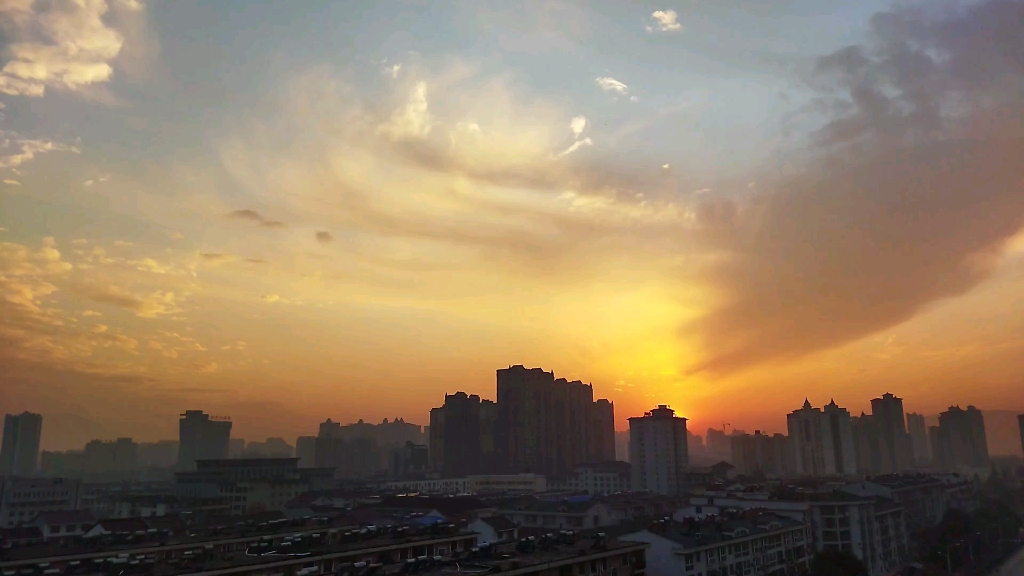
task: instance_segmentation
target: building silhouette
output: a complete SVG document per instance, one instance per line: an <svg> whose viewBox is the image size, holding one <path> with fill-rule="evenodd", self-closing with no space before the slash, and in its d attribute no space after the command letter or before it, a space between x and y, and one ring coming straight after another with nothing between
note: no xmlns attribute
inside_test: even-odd
<svg viewBox="0 0 1024 576"><path fill-rule="evenodd" d="M767 435L756 429L754 434L744 434L730 436L732 456L731 462L736 468L738 474L749 475L761 474L769 478L781 477L790 473L792 467L788 461L788 438L782 434Z"/></svg>
<svg viewBox="0 0 1024 576"><path fill-rule="evenodd" d="M133 471L138 467L139 455L139 445L130 438L119 438L114 441L93 440L86 444L84 451L84 474L125 473Z"/></svg>
<svg viewBox="0 0 1024 576"><path fill-rule="evenodd" d="M666 405L661 405L640 417L628 418L630 429L630 458L633 490L645 491L669 495L682 495L686 490L685 475L689 465L686 418L676 416L674 411Z"/></svg>
<svg viewBox="0 0 1024 576"><path fill-rule="evenodd" d="M181 415L179 422L179 436L178 469L184 471L195 470L196 460L210 460L225 459L229 457L230 434L232 426L230 419L213 417L200 410L188 410Z"/></svg>
<svg viewBox="0 0 1024 576"><path fill-rule="evenodd" d="M32 476L36 471L38 462L42 424L42 415L27 412L17 415L6 414L5 418L2 444L0 448L0 476Z"/></svg>
<svg viewBox="0 0 1024 576"><path fill-rule="evenodd" d="M1022 451L1024 451L1024 414L1022 414L1017 416L1019 429L1021 440Z"/></svg>
<svg viewBox="0 0 1024 576"><path fill-rule="evenodd" d="M853 432L857 468L860 473L872 475L882 474L883 466L883 461L888 460L888 449L882 438L881 430L874 416L862 412L859 417L851 417L851 424Z"/></svg>
<svg viewBox="0 0 1024 576"><path fill-rule="evenodd" d="M872 413L879 431L880 439L885 448L885 456L881 460L881 474L898 474L910 468L913 463L913 451L910 437L907 432L902 398L896 396L890 393L885 393L882 397L871 399Z"/></svg>
<svg viewBox="0 0 1024 576"><path fill-rule="evenodd" d="M857 468L853 430L850 414L847 410L839 407L833 400L822 409L813 408L806 398L802 408L791 412L787 417L789 437L792 446L794 462L794 474L804 476L848 476L857 473Z"/></svg>
<svg viewBox="0 0 1024 576"><path fill-rule="evenodd" d="M958 406L953 406L939 415L939 425L936 432L936 443L933 447L937 466L944 469L953 470L964 468L985 468L990 464L986 433L984 427L984 419L981 411L970 405L965 411Z"/></svg>
<svg viewBox="0 0 1024 576"><path fill-rule="evenodd" d="M614 409L611 402L594 402L592 385L576 381L568 381L540 368L526 368L520 364L497 370L497 415L495 423L495 457L498 471L513 473L533 472L550 476L568 476L578 465L595 458L606 459L614 456Z"/></svg>
<svg viewBox="0 0 1024 576"><path fill-rule="evenodd" d="M915 413L906 413L907 430L911 440L913 458L914 464L925 464L930 462L932 458L925 418L923 415Z"/></svg>
<svg viewBox="0 0 1024 576"><path fill-rule="evenodd" d="M303 468L315 466L315 452L316 436L301 436L297 438L295 448L295 456L299 459L298 466Z"/></svg>
<svg viewBox="0 0 1024 576"><path fill-rule="evenodd" d="M494 402L461 391L450 395L446 393L444 406L431 409L429 431L430 436L429 451L430 466L433 470L448 478L472 475L492 471L494 464L494 432L496 413Z"/></svg>

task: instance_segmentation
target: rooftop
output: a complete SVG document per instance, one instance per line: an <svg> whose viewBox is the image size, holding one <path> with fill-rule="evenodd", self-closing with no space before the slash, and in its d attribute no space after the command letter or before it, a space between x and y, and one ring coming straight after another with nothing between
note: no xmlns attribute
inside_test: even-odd
<svg viewBox="0 0 1024 576"><path fill-rule="evenodd" d="M749 512L728 517L713 517L703 520L688 518L681 522L665 519L651 523L645 530L677 543L687 549L707 546L753 536L769 534L774 532L801 528L803 524L791 518L770 513Z"/></svg>

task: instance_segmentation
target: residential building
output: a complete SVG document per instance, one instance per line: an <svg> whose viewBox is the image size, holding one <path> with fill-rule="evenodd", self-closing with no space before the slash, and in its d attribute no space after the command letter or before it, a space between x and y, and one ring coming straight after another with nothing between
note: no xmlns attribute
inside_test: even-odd
<svg viewBox="0 0 1024 576"><path fill-rule="evenodd" d="M990 461L982 412L973 406L968 406L965 411L958 406L953 406L939 415L939 424L933 448L935 455L935 463L939 468L947 470L974 469L988 468Z"/></svg>
<svg viewBox="0 0 1024 576"><path fill-rule="evenodd" d="M848 476L856 474L857 469L854 445L852 422L848 411L837 406L833 400L822 409L813 408L806 398L803 407L789 414L787 420L790 441L792 446L794 462L794 474L802 476Z"/></svg>
<svg viewBox="0 0 1024 576"><path fill-rule="evenodd" d="M605 503L592 499L581 499L543 500L532 498L525 498L509 501L499 506L497 513L506 516L520 528L537 528L549 530L584 530L612 526L619 522L614 513Z"/></svg>
<svg viewBox="0 0 1024 576"><path fill-rule="evenodd" d="M631 471L631 466L628 462L611 461L606 462L582 464L569 476L559 483L549 481L549 489L559 489L577 492L584 492L591 495L605 495L631 491L632 484Z"/></svg>
<svg viewBox="0 0 1024 576"><path fill-rule="evenodd" d="M499 515L497 516L482 517L470 522L467 526L468 529L479 534L478 544L491 544L514 541L518 538L518 526L508 518L504 516Z"/></svg>
<svg viewBox="0 0 1024 576"><path fill-rule="evenodd" d="M1021 439L1022 451L1024 451L1024 414L1022 414L1017 416L1018 421L1018 425Z"/></svg>
<svg viewBox="0 0 1024 576"><path fill-rule="evenodd" d="M685 475L689 464L686 422L686 418L676 416L674 411L666 405L660 405L642 416L629 418L630 434L630 457L633 489L637 491L645 491L669 495L678 495L685 492Z"/></svg>
<svg viewBox="0 0 1024 576"><path fill-rule="evenodd" d="M389 477L394 480L409 478L415 476L424 476L428 469L428 446L421 444L415 444L408 440L404 446L394 448L389 451L388 469Z"/></svg>
<svg viewBox="0 0 1024 576"><path fill-rule="evenodd" d="M353 574L370 565L381 574L390 574L409 569L411 560L436 557L469 556L477 545L478 535L467 530L446 527L423 531L416 525L402 525L406 532L402 539L385 530L326 530L323 524L312 519L287 522L282 514L265 513L248 519L261 524L259 536L252 536L252 525L239 527L231 517L210 525L217 529L208 536L166 538L180 528L180 523L159 523L143 532L155 531L160 537L138 536L133 530L134 542L111 549L104 547L89 549L42 546L21 550L17 560L0 559L0 572L23 574L41 574L40 564L56 574L82 573L82 566L104 566L103 573L161 574L214 573L226 576L264 576L271 574L307 575L312 574ZM582 555L576 550L561 552L559 557L571 565L608 557L608 552L584 550ZM552 556L538 552L532 563L545 567ZM618 547L622 554L643 553L643 548ZM104 522L124 534L126 522ZM305 549L312 553L282 554L274 551ZM530 563L528 555L517 554L523 565ZM425 566L416 565L416 571L426 575ZM145 524L132 519L131 524L141 528Z"/></svg>
<svg viewBox="0 0 1024 576"><path fill-rule="evenodd" d="M114 441L93 440L86 444L84 451L84 472L89 475L127 473L137 469L139 456L138 451L139 445L130 438L119 438Z"/></svg>
<svg viewBox="0 0 1024 576"><path fill-rule="evenodd" d="M31 525L39 529L45 541L56 540L60 541L73 539L81 536L95 524L96 520L95 516L88 510L60 510L40 513L32 520Z"/></svg>
<svg viewBox="0 0 1024 576"><path fill-rule="evenodd" d="M481 426L481 398L477 395L469 395L462 391L454 394L445 394L445 405L431 411L430 427L432 439L438 438L436 459L440 466L436 470L446 477L462 477L483 472L482 465Z"/></svg>
<svg viewBox="0 0 1024 576"><path fill-rule="evenodd" d="M513 473L530 472L559 477L567 476L577 465L595 458L608 459L614 449L614 409L610 402L594 402L592 385L576 381L568 381L540 368L527 369L520 364L497 371L497 397L495 427L495 456L497 468Z"/></svg>
<svg viewBox="0 0 1024 576"><path fill-rule="evenodd" d="M297 438L295 448L295 455L299 460L299 467L315 467L316 441L316 436L301 436Z"/></svg>
<svg viewBox="0 0 1024 576"><path fill-rule="evenodd" d="M706 433L706 448L711 458L717 461L730 461L732 457L731 444L730 437L722 430L709 428Z"/></svg>
<svg viewBox="0 0 1024 576"><path fill-rule="evenodd" d="M829 550L842 550L851 552L865 563L870 576L881 576L891 574L909 560L908 544L909 540L903 507L894 501L884 498L858 496L839 491L828 494L818 494L808 495L811 532L816 551Z"/></svg>
<svg viewBox="0 0 1024 576"><path fill-rule="evenodd" d="M738 474L747 475L760 474L770 478L775 478L787 475L790 467L787 462L788 440L784 434L777 434L770 436L756 430L753 435L747 434L730 436L732 451L731 462L736 468Z"/></svg>
<svg viewBox="0 0 1024 576"><path fill-rule="evenodd" d="M881 474L898 474L910 468L913 463L913 451L911 439L907 432L902 399L890 393L885 393L879 398L871 399L872 414L879 429L880 438L886 449L886 457L882 461Z"/></svg>
<svg viewBox="0 0 1024 576"><path fill-rule="evenodd" d="M616 461L615 449L614 404L606 399L598 399L590 405L590 422L588 454L586 462L591 463Z"/></svg>
<svg viewBox="0 0 1024 576"><path fill-rule="evenodd" d="M320 432L314 442L314 467L319 468L333 468L338 478L365 478L378 474L386 469L382 450L374 436L345 436L341 425L329 419L320 425Z"/></svg>
<svg viewBox="0 0 1024 576"><path fill-rule="evenodd" d="M9 477L0 479L0 529L31 523L40 513L81 509L82 497L80 479Z"/></svg>
<svg viewBox="0 0 1024 576"><path fill-rule="evenodd" d="M860 417L851 417L851 426L853 432L857 469L861 474L873 475L882 474L883 461L889 461L888 449L882 439L880 428L874 416L861 412Z"/></svg>
<svg viewBox="0 0 1024 576"><path fill-rule="evenodd" d="M162 440L156 442L148 443L144 442L138 444L138 466L144 468L170 468L176 465L180 443L176 440Z"/></svg>
<svg viewBox="0 0 1024 576"><path fill-rule="evenodd" d="M211 416L200 410L188 410L181 415L179 422L179 448L177 468L183 471L195 470L197 460L225 459L229 457L229 446L232 423L229 418Z"/></svg>
<svg viewBox="0 0 1024 576"><path fill-rule="evenodd" d="M387 482L387 488L395 490L401 490L431 494L446 494L450 495L495 493L502 494L519 494L544 492L548 489L545 476L528 473L511 475L480 475L457 478L431 478L419 480L402 480Z"/></svg>
<svg viewBox="0 0 1024 576"><path fill-rule="evenodd" d="M642 542L648 544L646 573L650 576L711 576L741 574L754 574L766 576L784 576L808 569L811 553L806 526L800 521L770 513L752 512L703 521L688 517L684 521L664 520L656 521L646 529L619 536L622 541Z"/></svg>
<svg viewBox="0 0 1024 576"><path fill-rule="evenodd" d="M295 448L287 443L282 437L273 437L261 442L254 441L248 442L237 457L244 458L289 458L294 456Z"/></svg>
<svg viewBox="0 0 1024 576"><path fill-rule="evenodd" d="M333 487L334 470L329 468L298 468L298 458L259 458L255 459L221 459L196 461L196 471L175 473L174 494L180 498L205 498L228 497L232 500L231 514L242 514L270 510L282 510L288 502L297 496L312 490L321 490Z"/></svg>
<svg viewBox="0 0 1024 576"><path fill-rule="evenodd" d="M946 484L939 478L926 475L890 475L873 477L862 481L849 484L841 488L842 491L859 496L878 497L889 499L903 506L906 526L910 534L918 533L939 523L949 507L949 498Z"/></svg>
<svg viewBox="0 0 1024 576"><path fill-rule="evenodd" d="M27 412L17 415L7 414L5 417L2 444L0 444L0 476L32 476L36 471L38 462L42 423L42 415Z"/></svg>
<svg viewBox="0 0 1024 576"><path fill-rule="evenodd" d="M911 440L914 464L925 465L931 463L932 457L925 418L922 414L912 413L906 413L907 430Z"/></svg>

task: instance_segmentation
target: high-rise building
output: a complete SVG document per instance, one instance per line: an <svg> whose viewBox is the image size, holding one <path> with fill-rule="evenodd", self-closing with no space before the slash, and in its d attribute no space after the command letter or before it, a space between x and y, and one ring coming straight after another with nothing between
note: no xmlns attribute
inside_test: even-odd
<svg viewBox="0 0 1024 576"><path fill-rule="evenodd" d="M1022 450L1024 450L1024 414L1022 414L1017 416L1019 429L1021 440Z"/></svg>
<svg viewBox="0 0 1024 576"><path fill-rule="evenodd" d="M724 430L720 430L709 428L706 433L706 448L711 458L720 461L730 461L732 457L731 452L731 442L729 436L727 436Z"/></svg>
<svg viewBox="0 0 1024 576"><path fill-rule="evenodd" d="M813 408L806 398L803 407L789 414L787 420L794 461L794 474L804 476L847 476L855 474L857 470L852 423L849 412L845 409L838 407L833 400L822 409Z"/></svg>
<svg viewBox="0 0 1024 576"><path fill-rule="evenodd" d="M925 464L930 462L932 458L925 418L922 414L912 413L907 413L906 416L908 434L910 435L912 446L914 464Z"/></svg>
<svg viewBox="0 0 1024 576"><path fill-rule="evenodd" d="M986 433L984 427L984 419L981 411L970 405L965 411L958 406L954 406L939 415L939 424L933 449L936 464L943 469L954 470L965 468L985 468L990 464Z"/></svg>
<svg viewBox="0 0 1024 576"><path fill-rule="evenodd" d="M882 462L888 458L887 448L881 437L880 429L874 416L862 412L860 416L851 418L851 424L853 433L857 467L859 473L870 475L882 474L883 466Z"/></svg>
<svg viewBox="0 0 1024 576"><path fill-rule="evenodd" d="M34 474L37 468L41 435L42 421L42 415L25 412L19 415L5 415L3 438L0 448L0 476L30 476Z"/></svg>
<svg viewBox="0 0 1024 576"><path fill-rule="evenodd" d="M84 451L84 472L88 474L121 473L133 471L138 467L139 453L139 445L130 438L120 438L114 441L93 440L86 444Z"/></svg>
<svg viewBox="0 0 1024 576"><path fill-rule="evenodd" d="M444 449L445 417L446 413L444 407L442 406L431 409L429 414L428 437L428 465L433 472L440 473L444 468Z"/></svg>
<svg viewBox="0 0 1024 576"><path fill-rule="evenodd" d="M229 457L230 434L232 425L230 419L223 417L213 417L200 410L187 410L181 417L179 421L179 438L178 469L186 471L195 469L197 460L208 460L225 459Z"/></svg>
<svg viewBox="0 0 1024 576"><path fill-rule="evenodd" d="M745 475L761 474L770 478L780 477L789 473L786 454L788 438L782 434L767 435L756 429L754 435L746 434L729 436L732 450L732 458L731 462L736 468L737 473Z"/></svg>
<svg viewBox="0 0 1024 576"><path fill-rule="evenodd" d="M315 452L316 436L301 436L297 438L295 449L296 456L299 460L298 465L301 468L315 467Z"/></svg>
<svg viewBox="0 0 1024 576"><path fill-rule="evenodd" d="M675 416L675 412L666 405L661 405L640 417L628 418L630 429L630 458L633 490L644 491L670 495L681 495L686 491L685 474L689 466L686 418Z"/></svg>
<svg viewBox="0 0 1024 576"><path fill-rule="evenodd" d="M587 461L593 463L615 461L614 404L606 399L599 399L590 405L591 417L589 436L589 448Z"/></svg>
<svg viewBox="0 0 1024 576"><path fill-rule="evenodd" d="M456 392L455 394L445 395L444 412L444 422L442 426L435 426L431 421L431 428L436 436L440 431L443 438L443 463L440 471L444 477L461 477L481 473L481 432L480 397L476 395L469 395L464 392Z"/></svg>
<svg viewBox="0 0 1024 576"><path fill-rule="evenodd" d="M566 476L580 464L599 454L603 457L611 455L611 450L604 448L607 440L614 446L613 408L610 403L594 408L593 386L577 381L568 381L540 368L527 369L520 364L497 371L497 414L495 426L495 453L500 471L516 473L531 472L553 476ZM593 447L596 442L600 448Z"/></svg>
<svg viewBox="0 0 1024 576"><path fill-rule="evenodd" d="M913 452L911 440L907 433L903 403L902 399L890 393L885 393L882 397L871 399L872 410L875 421L879 428L880 438L886 447L887 457L882 460L882 474L898 474L911 467L913 462Z"/></svg>

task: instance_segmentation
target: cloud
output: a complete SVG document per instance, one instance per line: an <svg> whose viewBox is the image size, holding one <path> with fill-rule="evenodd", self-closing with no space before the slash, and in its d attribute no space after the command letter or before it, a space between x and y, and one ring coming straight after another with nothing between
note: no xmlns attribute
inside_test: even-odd
<svg viewBox="0 0 1024 576"><path fill-rule="evenodd" d="M125 308L135 313L139 318L156 318L180 312L182 308L178 306L179 297L172 292L166 292L158 290L147 294L136 295L112 285L106 286L84 286L77 288L93 301Z"/></svg>
<svg viewBox="0 0 1024 576"><path fill-rule="evenodd" d="M203 364L197 365L196 370L197 372L206 373L210 373L214 372L218 370L218 365L215 361Z"/></svg>
<svg viewBox="0 0 1024 576"><path fill-rule="evenodd" d="M272 303L277 301L281 299L279 295L275 294L265 294L260 297L266 302Z"/></svg>
<svg viewBox="0 0 1024 576"><path fill-rule="evenodd" d="M572 119L569 127L572 132L577 139L585 129L587 124L587 120L586 117L581 115L582 116L577 116Z"/></svg>
<svg viewBox="0 0 1024 576"><path fill-rule="evenodd" d="M18 134L8 131L0 131L0 169L11 169L16 168L34 159L36 155L51 152L63 152L80 153L80 148L47 140L21 138Z"/></svg>
<svg viewBox="0 0 1024 576"><path fill-rule="evenodd" d="M263 227L278 229L287 227L287 224L281 221L267 219L257 212L250 209L241 209L229 213L227 218L246 220L257 222Z"/></svg>
<svg viewBox="0 0 1024 576"><path fill-rule="evenodd" d="M593 144L592 139L588 137L581 140L578 140L565 150L558 154L559 157L563 157L576 151L581 147L586 146L590 146Z"/></svg>
<svg viewBox="0 0 1024 576"><path fill-rule="evenodd" d="M702 274L715 290L721 305L682 330L703 335L706 357L696 369L727 373L766 361L783 360L838 346L902 323L937 301L966 293L991 274L1009 241L1024 225L1024 162L1024 90L1024 2L992 1L933 9L906 6L871 17L872 45L847 47L819 59L811 83L822 95L813 105L829 114L802 169L786 177L760 180L744 200L708 200L696 212L706 250L716 256Z"/></svg>
<svg viewBox="0 0 1024 576"><path fill-rule="evenodd" d="M6 61L0 72L0 93L37 97L43 96L47 87L79 92L91 86L109 81L113 74L112 63L120 53L125 40L124 35L104 22L110 6L104 0L56 0L45 2L11 0L0 3L0 21L4 28ZM131 7L131 2L119 4Z"/></svg>
<svg viewBox="0 0 1024 576"><path fill-rule="evenodd" d="M85 310L78 313L82 316L87 317L91 317L102 316L102 314L98 312L90 310Z"/></svg>
<svg viewBox="0 0 1024 576"><path fill-rule="evenodd" d="M207 261L216 262L223 262L234 261L236 258L236 256L230 254L218 253L200 253L199 256L203 259Z"/></svg>
<svg viewBox="0 0 1024 576"><path fill-rule="evenodd" d="M385 68L384 73L389 76L393 79L397 79L402 66L403 65L395 63L397 64Z"/></svg>
<svg viewBox="0 0 1024 576"><path fill-rule="evenodd" d="M21 186L21 182L11 179L4 179L3 182L5 184L15 186Z"/></svg>
<svg viewBox="0 0 1024 576"><path fill-rule="evenodd" d="M419 80L415 85L404 106L394 111L388 121L378 126L378 132L386 135L394 140L422 139L428 137L433 124L433 119L428 109L427 96L427 83Z"/></svg>
<svg viewBox="0 0 1024 576"><path fill-rule="evenodd" d="M634 103L639 101L639 97L635 95L629 97L630 102L634 102Z"/></svg>
<svg viewBox="0 0 1024 576"><path fill-rule="evenodd" d="M648 32L678 32L683 29L682 25L678 22L678 15L673 9L654 11L651 15L651 24L645 27Z"/></svg>
<svg viewBox="0 0 1024 576"><path fill-rule="evenodd" d="M334 239L333 235L327 231L317 231L315 235L316 239L321 243L331 243Z"/></svg>
<svg viewBox="0 0 1024 576"><path fill-rule="evenodd" d="M607 92L615 92L621 94L627 93L628 89L627 85L611 77L599 77L594 80L601 89Z"/></svg>

